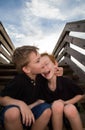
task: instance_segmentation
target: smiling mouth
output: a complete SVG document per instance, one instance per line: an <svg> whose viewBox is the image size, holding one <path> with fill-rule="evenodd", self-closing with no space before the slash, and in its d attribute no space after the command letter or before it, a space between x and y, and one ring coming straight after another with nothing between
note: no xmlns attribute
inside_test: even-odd
<svg viewBox="0 0 85 130"><path fill-rule="evenodd" d="M46 77L50 74L50 71L46 72L42 74Z"/></svg>

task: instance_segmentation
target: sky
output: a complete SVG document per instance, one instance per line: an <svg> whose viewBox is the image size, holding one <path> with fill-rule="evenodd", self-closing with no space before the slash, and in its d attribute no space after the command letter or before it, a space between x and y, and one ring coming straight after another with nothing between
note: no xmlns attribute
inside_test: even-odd
<svg viewBox="0 0 85 130"><path fill-rule="evenodd" d="M38 47L41 53L43 52L47 52L52 53L53 50L63 30L66 23L69 22L84 20L85 18L85 0L0 0L0 20L5 28L11 40L15 47L18 47L24 45L34 45Z"/></svg>

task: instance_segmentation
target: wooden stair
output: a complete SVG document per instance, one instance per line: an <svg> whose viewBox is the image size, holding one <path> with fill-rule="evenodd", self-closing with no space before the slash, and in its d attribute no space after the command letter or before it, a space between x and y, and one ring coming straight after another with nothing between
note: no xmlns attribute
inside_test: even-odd
<svg viewBox="0 0 85 130"><path fill-rule="evenodd" d="M8 82L17 74L17 72L13 64L0 64L0 92Z"/></svg>
<svg viewBox="0 0 85 130"><path fill-rule="evenodd" d="M4 87L17 73L17 72L14 65L12 64L7 64L3 65L5 64L0 64L0 92ZM64 74L62 74L66 77L70 78L74 80L75 83L76 81L79 85L79 78L77 78L77 75L75 79L74 74L74 73L69 66L65 65L61 67L65 68L64 69ZM80 105L79 103L80 107L80 111L81 109L80 114L82 121L84 129L85 127L85 107L84 109L85 101L83 104L83 101ZM3 130L1 127L0 130ZM64 130L67 128L63 128Z"/></svg>

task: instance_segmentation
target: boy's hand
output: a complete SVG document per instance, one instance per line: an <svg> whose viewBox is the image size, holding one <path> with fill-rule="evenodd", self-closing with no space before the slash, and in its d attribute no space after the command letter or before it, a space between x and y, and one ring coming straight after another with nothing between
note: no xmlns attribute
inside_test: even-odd
<svg viewBox="0 0 85 130"><path fill-rule="evenodd" d="M44 103L45 101L40 99L36 101L38 102L38 104Z"/></svg>
<svg viewBox="0 0 85 130"><path fill-rule="evenodd" d="M25 102L15 99L12 98L8 96L4 96L6 97L0 97L0 101L4 101L2 102L4 103L0 102L3 103L0 105L4 106L12 104L14 105L14 104L18 106L19 106L20 111L22 116L22 120L23 124L27 125L26 126L30 125L29 126L33 123L35 122L34 116L31 110Z"/></svg>
<svg viewBox="0 0 85 130"><path fill-rule="evenodd" d="M27 125L25 126L30 126L31 124L35 122L34 116L31 110L26 103L25 103L21 101L19 103L20 111L22 116L22 120L23 124Z"/></svg>
<svg viewBox="0 0 85 130"><path fill-rule="evenodd" d="M63 74L63 69L64 68L55 66L55 75L58 76L62 76Z"/></svg>

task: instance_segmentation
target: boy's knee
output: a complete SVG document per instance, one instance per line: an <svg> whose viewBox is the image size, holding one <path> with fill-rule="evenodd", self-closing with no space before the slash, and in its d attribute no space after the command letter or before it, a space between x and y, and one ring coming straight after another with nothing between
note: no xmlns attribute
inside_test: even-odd
<svg viewBox="0 0 85 130"><path fill-rule="evenodd" d="M47 108L43 113L43 114L46 118L50 118L51 117L51 113L52 113L50 108Z"/></svg>
<svg viewBox="0 0 85 130"><path fill-rule="evenodd" d="M14 107L13 108L9 108L5 113L4 116L4 120L7 121L12 121L10 122L15 121L20 118L20 112L18 108Z"/></svg>
<svg viewBox="0 0 85 130"><path fill-rule="evenodd" d="M64 113L66 116L66 117L70 118L70 117L74 118L76 115L77 113L78 115L78 112L75 106L71 104L69 104L65 106L64 109Z"/></svg>
<svg viewBox="0 0 85 130"><path fill-rule="evenodd" d="M52 112L59 112L57 113L61 112L59 113L63 112L64 106L63 102L59 100L60 101L54 101L52 105Z"/></svg>

